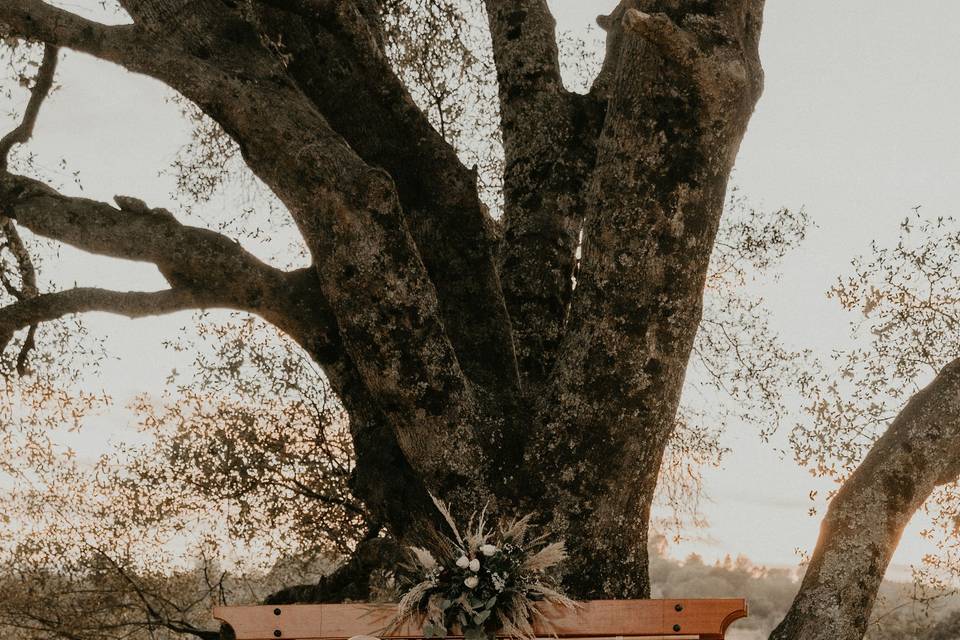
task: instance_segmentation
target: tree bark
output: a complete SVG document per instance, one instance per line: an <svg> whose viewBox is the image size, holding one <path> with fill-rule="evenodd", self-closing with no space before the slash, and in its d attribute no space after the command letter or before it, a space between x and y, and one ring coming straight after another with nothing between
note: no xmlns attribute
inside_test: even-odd
<svg viewBox="0 0 960 640"><path fill-rule="evenodd" d="M669 3L640 3L655 14L641 12L624 2L608 20L608 56L615 56L607 86L595 87L598 97L608 93L605 122L597 144L596 166L589 184L582 259L568 324L542 412L547 417L534 437L530 457L546 493L546 502L573 553L567 586L581 597L648 597L647 534L650 508L663 451L673 430L685 370L700 319L704 281L730 170L763 81L757 54L760 3L719 3L713 14L678 10L666 13Z"/></svg>
<svg viewBox="0 0 960 640"><path fill-rule="evenodd" d="M491 499L500 511L537 510L566 540L572 555L566 585L575 597L648 597L647 528L661 457L674 428L679 397L702 309L702 292L730 171L763 82L758 52L763 0L625 0L599 23L607 32L607 58L588 96L572 95L561 86L554 21L544 0L485 0L497 77L506 163L504 235L500 244L477 193L476 178L414 103L384 54L376 1L256 0L242 8L213 0L122 0L134 25L102 26L38 0L10 0L0 5L2 30L49 46L22 126L0 139L0 200L8 237L20 226L87 251L154 263L172 287L161 292L115 292L92 288L27 296L0 310L0 343L17 331L69 313L100 309L136 316L218 305L259 314L289 334L321 365L349 413L358 463L352 487L402 544L425 539L436 516L428 492L452 500L466 513ZM126 196L111 204L69 197L5 169L10 146L26 142L53 77L57 46L73 48L158 79L189 98L236 141L249 168L275 192L297 223L314 261L310 268L286 273L264 264L223 235L183 225L170 213ZM880 581L905 524L934 488L960 473L960 364L954 362L908 404L830 505L814 555L792 609L770 638L851 640L863 636ZM283 56L264 43L283 41Z"/></svg>
<svg viewBox="0 0 960 640"><path fill-rule="evenodd" d="M771 640L859 640L866 632L878 589L905 526L936 487L956 480L960 471L960 359L944 367L936 379L912 398L830 503L816 546L799 591L787 615L770 636Z"/></svg>
<svg viewBox="0 0 960 640"><path fill-rule="evenodd" d="M379 45L377 27L361 20L342 3L336 11L293 13L265 8L260 17L262 28L284 43L293 59L286 70L333 127L367 164L384 168L392 178L411 233L436 290L445 327L465 372L472 381L500 397L509 398L517 392L516 366L508 316L500 290L499 276L494 261L495 238L492 229L493 222L479 201L475 173L461 163L454 150L429 123L394 72Z"/></svg>
<svg viewBox="0 0 960 640"><path fill-rule="evenodd" d="M576 597L645 597L650 593L646 551L647 525L660 459L673 429L685 369L700 318L704 280L734 158L763 82L757 50L762 0L626 0L600 22L608 32L607 59L589 96L572 95L561 86L553 19L544 0L486 0L499 93L506 162L504 236L499 246L477 192L476 178L418 109L385 58L375 1L259 0L239 6L214 0L121 0L135 24L106 28L37 0L13 0L0 5L0 21L13 35L79 50L158 79L186 96L236 141L248 166L286 204L312 255L312 268L284 274L260 264L221 235L180 225L172 215L127 199L111 205L66 198L18 176L4 175L4 198L18 224L86 250L154 262L175 289L262 315L286 332L320 363L349 413L357 460L354 488L400 543L419 539L435 516L428 490L467 513L488 501L501 512L538 511L567 539L572 556L567 586ZM584 255L573 287L580 233ZM283 56L264 43L284 42Z"/></svg>
<svg viewBox="0 0 960 640"><path fill-rule="evenodd" d="M504 182L504 239L498 260L518 355L518 365L525 394L530 398L538 394L549 375L563 331L570 300L575 264L575 253L584 216L583 188L594 160L594 144L601 114L596 103L565 91L561 80L554 20L544 0L486 0L496 68L505 159Z"/></svg>

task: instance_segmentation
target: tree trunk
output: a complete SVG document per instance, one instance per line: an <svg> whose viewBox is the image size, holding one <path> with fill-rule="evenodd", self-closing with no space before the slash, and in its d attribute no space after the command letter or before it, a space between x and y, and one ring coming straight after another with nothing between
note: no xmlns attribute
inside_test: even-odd
<svg viewBox="0 0 960 640"><path fill-rule="evenodd" d="M785 618L770 636L771 640L859 640L866 632L877 592L904 528L917 510L937 486L956 480L960 471L960 360L955 360L941 371L935 380L911 399L831 502L815 549L798 594Z"/></svg>
<svg viewBox="0 0 960 640"><path fill-rule="evenodd" d="M535 511L567 540L572 557L566 586L575 597L647 597L647 525L661 458L674 428L679 397L701 311L703 286L732 165L763 82L758 53L763 0L625 0L599 23L607 30L607 60L589 95L573 95L561 85L553 18L545 0L485 0L496 68L506 162L503 240L477 195L476 178L418 108L386 59L376 0L257 0L239 5L212 0L161 0L121 0L135 24L104 27L38 0L11 0L0 5L0 20L13 35L76 49L159 79L188 98L235 140L248 166L286 205L311 253L311 269L276 274L216 233L190 231L171 216L120 215L108 204L66 197L6 172L0 175L5 215L36 232L88 250L157 263L175 291L161 294L169 305L226 306L258 313L288 333L320 363L351 416L357 464L353 487L372 513L402 543L421 540L433 517L429 493L450 500L461 514L490 505L502 513ZM0 314L5 333L35 320L44 301ZM38 320L72 311L61 303ZM577 272L577 245L582 233L582 259Z"/></svg>
<svg viewBox="0 0 960 640"><path fill-rule="evenodd" d="M709 16L667 11L669 3L644 3L650 14L622 6L601 22L608 27L608 65L594 89L594 95L609 95L597 147L595 167L587 189L582 258L565 333L547 394L538 407L542 420L527 453L546 492L540 507L552 512L573 553L567 586L580 597L649 597L647 538L650 509L664 449L673 431L683 379L700 318L705 275L722 211L727 178L763 81L756 53L760 3L729 3ZM707 46L724 36L731 45Z"/></svg>
<svg viewBox="0 0 960 640"><path fill-rule="evenodd" d="M475 171L468 169L415 103L386 58L379 0L255 0L243 3L199 0L120 0L133 25L100 25L39 0L6 0L0 6L2 34L49 45L22 124L0 140L0 220L7 238L17 237L17 225L88 252L155 264L171 287L158 292L119 292L87 287L42 295L30 275L21 300L0 309L0 346L19 331L68 314L95 310L139 316L218 306L259 314L292 337L320 364L349 413L357 460L353 485L377 525L383 524L400 543L423 542L438 518L429 494L445 498L463 515L489 504L501 513L535 511L566 539L571 553L567 585L573 597L648 597L647 544L651 504L663 451L673 431L683 379L700 319L704 283L733 162L763 84L758 49L763 0L624 0L598 23L607 31L607 56L589 95L572 95L561 84L553 17L545 0L485 0L496 70L506 164L502 239L478 197ZM311 253L311 268L284 272L264 264L224 235L183 225L170 213L121 196L116 205L65 196L38 182L10 172L6 158L12 146L27 141L54 76L57 47L72 48L160 80L192 101L236 142L248 166L285 203ZM863 636L881 579L905 524L936 486L955 479L960 469L960 360L914 397L831 503L813 558L792 608L771 639L853 640ZM340 576L363 573L383 555L368 544Z"/></svg>

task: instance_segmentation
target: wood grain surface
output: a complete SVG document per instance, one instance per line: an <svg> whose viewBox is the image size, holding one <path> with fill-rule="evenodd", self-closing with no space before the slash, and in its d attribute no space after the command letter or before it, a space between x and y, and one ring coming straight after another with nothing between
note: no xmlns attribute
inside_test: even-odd
<svg viewBox="0 0 960 640"><path fill-rule="evenodd" d="M744 599L667 599L663 600L602 600L585 602L575 611L546 605L542 611L551 623L534 625L538 637L577 638L581 639L604 638L653 640L657 638L719 640L734 621L747 615L747 605ZM384 633L396 612L396 606L391 604L330 604L324 605L241 606L214 608L213 617L233 627L237 640L342 640L361 635L402 639L423 637L419 626L409 625Z"/></svg>

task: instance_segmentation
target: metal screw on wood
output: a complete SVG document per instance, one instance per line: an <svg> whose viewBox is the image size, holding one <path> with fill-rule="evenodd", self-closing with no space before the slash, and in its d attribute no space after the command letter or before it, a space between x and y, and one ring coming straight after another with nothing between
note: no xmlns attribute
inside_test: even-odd
<svg viewBox="0 0 960 640"><path fill-rule="evenodd" d="M576 614L550 609L545 610L551 621L559 624L565 632L558 634L558 640L629 640L679 638L721 640L732 622L747 615L747 606L743 599L667 599L663 600L595 601L582 603ZM425 640L417 628L407 628L379 637L373 635L388 625L396 614L396 605L356 604L283 605L218 607L213 616L234 628L238 640L282 640L289 637L304 640ZM536 637L544 638L552 633L545 624L535 624Z"/></svg>

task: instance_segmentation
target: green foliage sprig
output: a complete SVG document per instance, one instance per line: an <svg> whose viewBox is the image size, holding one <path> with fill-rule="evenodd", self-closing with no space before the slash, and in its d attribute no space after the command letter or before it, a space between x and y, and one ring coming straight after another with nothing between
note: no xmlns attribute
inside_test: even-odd
<svg viewBox="0 0 960 640"><path fill-rule="evenodd" d="M462 536L448 508L441 501L434 500L450 527L453 536L440 535L438 556L423 548L413 547L414 572L422 579L407 590L400 601L395 627L413 620L423 620L423 635L428 638L443 638L458 631L468 640L489 640L498 635L514 638L534 638L534 621L546 622L536 604L542 602L573 608L578 605L559 590L557 568L566 556L563 542L549 542L545 536L531 536L530 516L503 523L497 528L489 527L485 511L472 518Z"/></svg>

